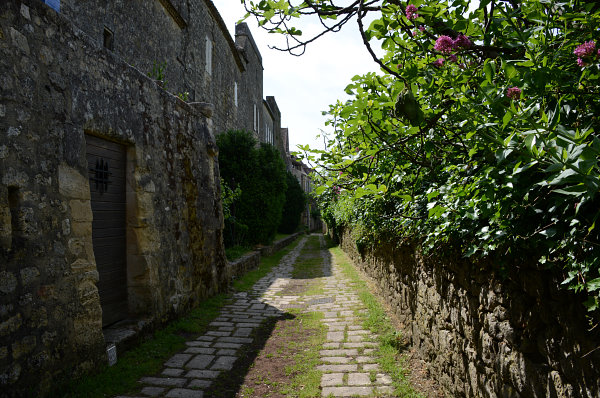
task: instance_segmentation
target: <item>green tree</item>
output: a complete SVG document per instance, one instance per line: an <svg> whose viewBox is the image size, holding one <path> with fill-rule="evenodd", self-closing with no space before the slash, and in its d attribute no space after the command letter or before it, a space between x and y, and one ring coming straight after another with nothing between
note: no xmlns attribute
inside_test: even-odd
<svg viewBox="0 0 600 398"><path fill-rule="evenodd" d="M600 6L591 1L508 1L484 0L473 4L464 0L449 0L436 2L384 0L376 1L357 0L339 7L333 0L282 2L267 0L258 3L246 2L248 9L265 28L288 35L289 51L302 51L314 38L305 39L293 25L294 19L310 15L320 17L326 33L354 20L368 49L382 71L354 77L346 91L353 99L330 106L328 123L336 129L325 151L314 151L308 158L319 161L322 178L319 189L325 219L335 223L359 225L365 236L389 233L421 240L426 251L450 243L458 246L466 256L492 256L499 259L533 257L546 266L564 268L565 285L588 294L588 308L597 309L600 290L600 236L595 224L600 214L599 124L600 104L600 48L597 28L600 24ZM379 59L371 49L375 39L386 53ZM368 27L363 23L368 13L373 18Z"/></svg>
<svg viewBox="0 0 600 398"><path fill-rule="evenodd" d="M283 209L282 218L279 227L279 231L283 233L292 233L296 231L300 223L301 215L305 208L307 201L306 196L300 184L291 172L287 171L286 174L286 183L287 187L285 191L285 203Z"/></svg>
<svg viewBox="0 0 600 398"><path fill-rule="evenodd" d="M219 148L219 164L221 176L227 187L235 192L240 192L234 200L228 202L229 217L225 221L225 242L226 246L262 243L269 243L273 238L280 222L285 195L285 166L277 150L272 145L262 144L257 147L257 143L251 133L244 131L230 131L217 137L217 144Z"/></svg>

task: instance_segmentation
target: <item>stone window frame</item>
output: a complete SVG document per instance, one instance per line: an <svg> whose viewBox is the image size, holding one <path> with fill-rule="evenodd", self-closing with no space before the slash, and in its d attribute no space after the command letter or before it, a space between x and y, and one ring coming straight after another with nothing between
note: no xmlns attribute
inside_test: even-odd
<svg viewBox="0 0 600 398"><path fill-rule="evenodd" d="M114 31L108 27L104 25L103 34L103 47L111 51L114 51Z"/></svg>
<svg viewBox="0 0 600 398"><path fill-rule="evenodd" d="M236 80L234 83L234 104L237 108L238 104L238 85Z"/></svg>
<svg viewBox="0 0 600 398"><path fill-rule="evenodd" d="M205 67L205 72L210 76L212 76L213 48L213 43L209 36L206 36L205 41L205 58L206 62Z"/></svg>
<svg viewBox="0 0 600 398"><path fill-rule="evenodd" d="M259 121L258 114L258 110L255 102L253 105L253 128L255 132L258 132L258 125Z"/></svg>

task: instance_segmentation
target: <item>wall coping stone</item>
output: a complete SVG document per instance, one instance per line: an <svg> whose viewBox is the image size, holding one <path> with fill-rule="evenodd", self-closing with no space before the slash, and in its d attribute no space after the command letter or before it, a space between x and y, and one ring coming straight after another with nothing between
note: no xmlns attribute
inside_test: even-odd
<svg viewBox="0 0 600 398"><path fill-rule="evenodd" d="M304 232L297 232L276 241L271 245L262 247L258 250L252 251L233 261L227 261L227 267L230 281L253 269L257 268L260 262L261 256L268 256L282 249L297 239L298 236L304 234Z"/></svg>

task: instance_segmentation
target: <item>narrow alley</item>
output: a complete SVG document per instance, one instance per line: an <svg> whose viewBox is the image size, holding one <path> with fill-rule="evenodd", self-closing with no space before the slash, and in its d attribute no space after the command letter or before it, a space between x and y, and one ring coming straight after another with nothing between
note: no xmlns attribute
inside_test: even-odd
<svg viewBox="0 0 600 398"><path fill-rule="evenodd" d="M209 330L203 335L187 342L187 349L166 361L160 375L148 375L140 380L143 387L139 396L180 397L248 397L321 396L325 397L370 396L393 396L392 379L380 371L376 358L377 336L364 328L359 314L366 311L348 278L333 259L322 235L313 235L302 238L268 275L259 280L249 292L236 292L232 300L209 326ZM312 383L301 380L317 377L317 389L302 391Z"/></svg>

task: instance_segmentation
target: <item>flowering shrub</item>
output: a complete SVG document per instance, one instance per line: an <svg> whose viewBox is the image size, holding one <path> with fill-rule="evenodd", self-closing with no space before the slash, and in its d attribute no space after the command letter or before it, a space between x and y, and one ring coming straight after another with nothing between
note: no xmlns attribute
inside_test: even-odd
<svg viewBox="0 0 600 398"><path fill-rule="evenodd" d="M444 63L444 59L442 58L438 58L433 62L433 66L437 67L438 68L442 67Z"/></svg>
<svg viewBox="0 0 600 398"><path fill-rule="evenodd" d="M576 47L576 48L573 52L577 57L577 65L581 67L586 67L589 63L587 62L592 60L590 59L600 56L600 49L596 53L595 45L595 41L588 41Z"/></svg>
<svg viewBox="0 0 600 398"><path fill-rule="evenodd" d="M309 159L318 160L322 184L317 190L325 220L333 226L352 224L376 241L379 236L419 239L428 253L448 244L456 247L466 256L488 256L507 276L523 257L563 272L564 285L587 295L587 308L596 310L600 293L600 200L600 118L600 59L596 46L600 21L600 4L592 1L482 1L475 4L465 0L411 1L415 9L397 1L356 2L349 8L337 8L329 1L286 3L266 0L251 10L263 17L279 10L272 29L282 31L278 16L287 21L304 13L322 15L322 21L345 21L353 11L367 47L380 42L386 54L377 59L382 72L356 76L346 89L353 99L329 106L329 123L335 130L326 152L303 147ZM375 16L369 27L362 26L365 12ZM413 31L423 26L423 34L415 37Z"/></svg>
<svg viewBox="0 0 600 398"><path fill-rule="evenodd" d="M413 20L419 17L419 16L417 13L417 7L411 4L407 6L405 11L406 13L406 18L409 20Z"/></svg>
<svg viewBox="0 0 600 398"><path fill-rule="evenodd" d="M512 98L510 99L516 100L520 99L521 94L522 90L517 87L512 87L507 90L507 97Z"/></svg>
<svg viewBox="0 0 600 398"><path fill-rule="evenodd" d="M434 50L440 52L444 54L449 54L455 50L456 46L455 42L451 37L444 35L442 35L437 39L435 43Z"/></svg>

